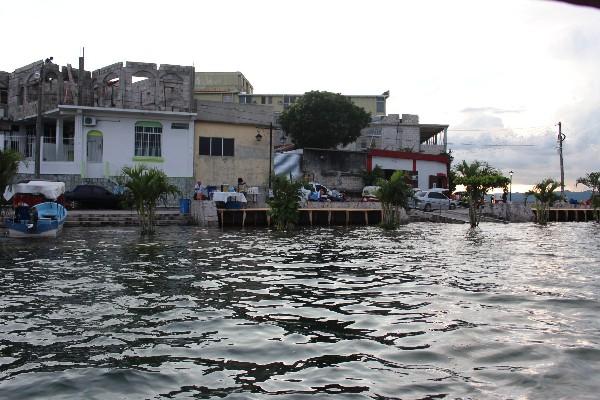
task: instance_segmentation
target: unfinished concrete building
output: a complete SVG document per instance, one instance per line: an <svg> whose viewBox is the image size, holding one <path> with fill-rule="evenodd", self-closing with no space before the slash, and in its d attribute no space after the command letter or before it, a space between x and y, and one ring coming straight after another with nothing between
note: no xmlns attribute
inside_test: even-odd
<svg viewBox="0 0 600 400"><path fill-rule="evenodd" d="M81 57L78 68L57 65L50 62L38 61L17 69L8 76L6 99L7 128L0 131L0 149L9 148L20 152L27 162L20 165L20 179L30 179L35 169L35 143L38 108L43 120L40 167L42 178L66 181L68 189L84 180L93 180L110 187L111 177L119 175L123 166L142 162L160 168L183 190L191 190L193 174L193 103L194 67L134 62L116 63L92 72L85 71ZM0 90L3 86L4 75L0 74Z"/></svg>
<svg viewBox="0 0 600 400"><path fill-rule="evenodd" d="M10 130L10 124L8 118L8 93L9 77L9 73L4 71L0 71L0 132Z"/></svg>
<svg viewBox="0 0 600 400"><path fill-rule="evenodd" d="M91 84L93 93L93 104L89 105L96 107L112 107L126 109L153 110L191 112L193 108L194 67L162 64L158 69L156 64L150 63L132 62L128 61L125 65L118 63L93 71Z"/></svg>

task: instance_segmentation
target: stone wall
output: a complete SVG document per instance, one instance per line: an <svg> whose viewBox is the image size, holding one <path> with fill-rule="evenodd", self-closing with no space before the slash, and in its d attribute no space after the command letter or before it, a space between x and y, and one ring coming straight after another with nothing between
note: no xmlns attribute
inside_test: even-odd
<svg viewBox="0 0 600 400"><path fill-rule="evenodd" d="M535 216L531 208L522 204L512 203L498 203L493 205L486 204L483 211L484 215L510 222L531 222L535 220Z"/></svg>
<svg viewBox="0 0 600 400"><path fill-rule="evenodd" d="M335 189L347 193L358 193L362 191L363 186L362 173L366 168L367 154L363 152L344 151L319 149L304 149L302 160L302 170L305 177L310 181L317 182L331 189Z"/></svg>

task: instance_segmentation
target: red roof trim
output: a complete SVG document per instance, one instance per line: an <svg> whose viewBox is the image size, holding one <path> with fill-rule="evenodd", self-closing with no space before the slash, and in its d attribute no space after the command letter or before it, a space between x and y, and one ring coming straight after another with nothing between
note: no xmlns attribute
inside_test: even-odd
<svg viewBox="0 0 600 400"><path fill-rule="evenodd" d="M432 161L448 164L450 158L446 155L435 155L419 153L394 151L386 150L374 149L369 151L368 155L372 157L374 156L392 158L413 160L417 160Z"/></svg>

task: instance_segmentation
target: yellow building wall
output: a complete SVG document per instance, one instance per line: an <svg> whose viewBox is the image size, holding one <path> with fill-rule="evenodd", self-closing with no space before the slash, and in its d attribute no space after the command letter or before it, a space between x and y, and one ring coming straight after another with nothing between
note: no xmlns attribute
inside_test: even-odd
<svg viewBox="0 0 600 400"><path fill-rule="evenodd" d="M384 115L384 113L377 113L376 102L376 97L354 97L350 96L351 101L356 105L363 108L366 111L372 115Z"/></svg>
<svg viewBox="0 0 600 400"><path fill-rule="evenodd" d="M262 141L256 141L257 127L250 125L244 125L196 121L195 125L194 174L196 180L200 180L206 186L215 186L219 187L224 184L236 186L238 177L242 177L249 187L255 186L268 187L269 167L269 128L261 129ZM199 137L209 137L234 138L234 156L217 156L199 155Z"/></svg>

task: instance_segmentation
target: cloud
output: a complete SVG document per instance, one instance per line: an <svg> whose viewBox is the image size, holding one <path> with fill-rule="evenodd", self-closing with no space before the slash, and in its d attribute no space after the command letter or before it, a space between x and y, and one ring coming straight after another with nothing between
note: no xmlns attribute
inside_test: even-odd
<svg viewBox="0 0 600 400"><path fill-rule="evenodd" d="M524 109L505 109L493 107L469 107L462 110L460 111L463 113L490 113L495 114L516 113L521 113L525 111Z"/></svg>

